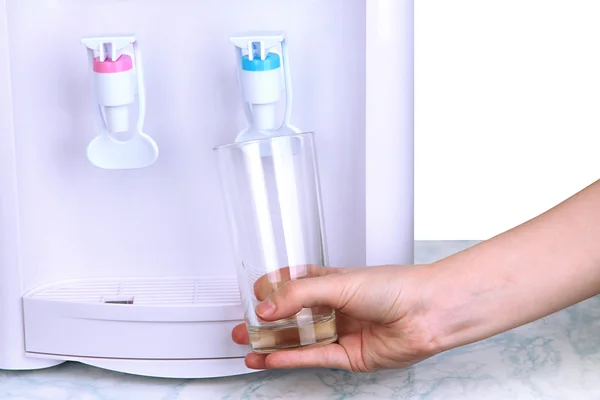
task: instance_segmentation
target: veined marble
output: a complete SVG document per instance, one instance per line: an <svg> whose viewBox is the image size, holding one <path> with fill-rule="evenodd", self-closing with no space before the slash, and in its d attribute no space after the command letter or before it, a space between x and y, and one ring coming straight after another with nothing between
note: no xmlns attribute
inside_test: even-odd
<svg viewBox="0 0 600 400"><path fill-rule="evenodd" d="M241 399L450 399L587 399L600 398L600 298L594 298L541 320L479 343L444 353L408 369L366 374L357 374L334 370L270 371L236 377L201 380L160 379L134 376L107 371L75 363L68 363L45 370L22 372L0 372L0 400L160 400ZM473 244L475 242L416 242L416 261L420 263L433 261Z"/></svg>

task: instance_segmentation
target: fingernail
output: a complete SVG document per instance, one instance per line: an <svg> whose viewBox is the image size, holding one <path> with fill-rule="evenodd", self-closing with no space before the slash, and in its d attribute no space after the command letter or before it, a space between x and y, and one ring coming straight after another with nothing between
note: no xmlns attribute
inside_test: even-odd
<svg viewBox="0 0 600 400"><path fill-rule="evenodd" d="M264 316L267 316L271 314L275 311L275 305L270 298L267 299L263 301L264 302L259 303L256 309L257 314Z"/></svg>

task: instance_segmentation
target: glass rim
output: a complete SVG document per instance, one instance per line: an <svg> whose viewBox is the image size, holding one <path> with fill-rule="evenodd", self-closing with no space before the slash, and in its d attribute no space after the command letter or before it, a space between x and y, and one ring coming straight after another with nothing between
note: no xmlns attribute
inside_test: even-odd
<svg viewBox="0 0 600 400"><path fill-rule="evenodd" d="M311 131L305 131L307 132L292 133L292 134L288 133L284 133L273 135L266 136L262 138L251 139L243 141L224 144L218 145L213 147L214 151L231 148L235 148L240 147L247 144L256 143L260 143L283 137L295 137L314 136L315 132Z"/></svg>

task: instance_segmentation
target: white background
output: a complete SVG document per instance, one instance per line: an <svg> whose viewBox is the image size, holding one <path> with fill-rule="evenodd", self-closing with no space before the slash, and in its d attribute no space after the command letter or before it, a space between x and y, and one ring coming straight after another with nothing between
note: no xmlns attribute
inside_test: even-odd
<svg viewBox="0 0 600 400"><path fill-rule="evenodd" d="M415 4L415 140L416 153L415 234L417 240L460 239L486 239L525 221L550 208L600 177L600 0L417 0Z"/></svg>

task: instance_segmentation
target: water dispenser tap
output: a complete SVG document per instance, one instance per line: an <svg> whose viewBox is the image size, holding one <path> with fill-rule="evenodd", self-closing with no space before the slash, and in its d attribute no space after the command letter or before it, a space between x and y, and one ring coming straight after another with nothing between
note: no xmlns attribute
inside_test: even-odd
<svg viewBox="0 0 600 400"><path fill-rule="evenodd" d="M125 169L142 168L152 165L158 157L158 147L153 139L142 132L145 115L145 91L140 47L134 35L83 38L81 41L87 48L92 72L93 90L98 108L96 115L100 134L88 145L87 156L91 163L103 169ZM136 96L138 103L138 117L135 130L129 140L118 140L115 135L130 131L129 114L131 105L136 101Z"/></svg>
<svg viewBox="0 0 600 400"><path fill-rule="evenodd" d="M244 110L249 126L236 137L237 142L261 138L277 134L284 134L301 133L299 129L290 124L292 101L292 88L286 38L284 32L251 32L230 37L230 41L235 45L236 55L238 62L238 79L244 101ZM282 123L277 123L276 110L277 103L282 100L284 93L286 102L285 112ZM278 45L281 49L281 55L276 50Z"/></svg>

